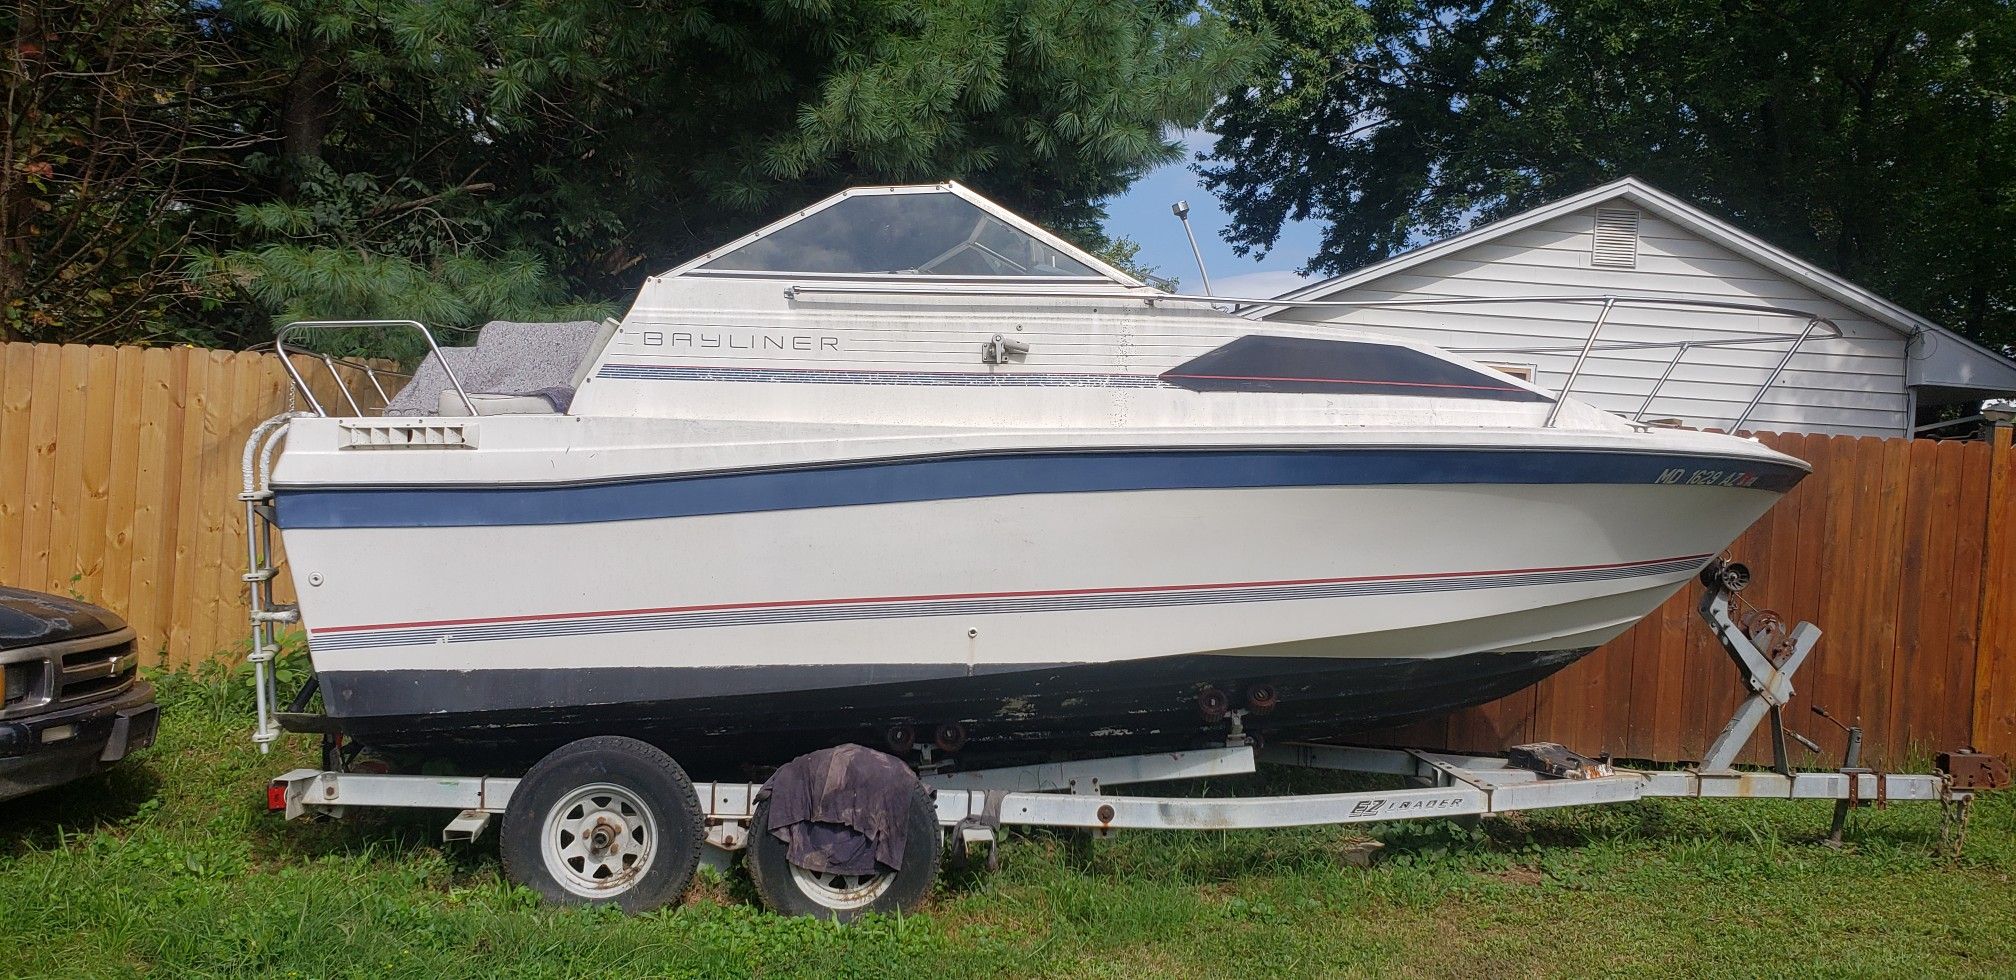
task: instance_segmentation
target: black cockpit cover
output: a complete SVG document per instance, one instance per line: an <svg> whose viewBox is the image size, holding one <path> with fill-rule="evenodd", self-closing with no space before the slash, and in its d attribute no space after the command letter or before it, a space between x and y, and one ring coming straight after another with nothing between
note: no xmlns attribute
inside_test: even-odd
<svg viewBox="0 0 2016 980"><path fill-rule="evenodd" d="M1539 402L1551 401L1548 396L1517 385L1504 375L1473 369L1416 349L1394 344L1249 334L1161 374L1162 381L1198 392L1252 392L1368 394Z"/></svg>

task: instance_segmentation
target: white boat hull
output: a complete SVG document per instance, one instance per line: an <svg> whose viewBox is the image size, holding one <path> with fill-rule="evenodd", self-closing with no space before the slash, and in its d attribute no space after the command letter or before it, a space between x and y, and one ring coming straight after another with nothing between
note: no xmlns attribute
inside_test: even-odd
<svg viewBox="0 0 2016 980"><path fill-rule="evenodd" d="M1487 700L1531 683L1621 632L1658 605L1767 508L1800 472L1771 460L1633 453L1536 454L1330 445L1212 456L1187 449L1060 454L1055 465L1014 458L1017 473L1051 470L1056 478L1007 493L999 482L974 484L939 456L856 466L467 489L280 486L279 512L330 720L360 738L396 745L548 746L593 731L645 732L661 742L767 733L782 753L840 738L870 738L891 724L964 726L975 746L1067 743L1106 736L1181 742L1210 730L1195 706L1198 689L1276 688L1280 705L1248 726L1301 736L1344 733ZM1425 482L1361 483L1389 470Z"/></svg>

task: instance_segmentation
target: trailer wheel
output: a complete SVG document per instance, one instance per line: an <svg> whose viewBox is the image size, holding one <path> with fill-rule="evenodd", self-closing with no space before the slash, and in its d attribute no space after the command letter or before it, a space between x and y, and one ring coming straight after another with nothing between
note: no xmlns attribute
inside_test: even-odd
<svg viewBox="0 0 2016 980"><path fill-rule="evenodd" d="M695 790L683 769L663 751L637 740L612 735L581 739L555 750L532 767L513 790L502 822L500 852L506 875L554 903L579 905L614 905L634 914L674 903L683 896L694 876L705 834L705 822Z"/></svg>
<svg viewBox="0 0 2016 980"><path fill-rule="evenodd" d="M901 871L851 876L812 871L789 863L788 845L767 830L769 800L760 801L753 814L747 852L749 875L764 906L779 914L851 922L871 912L912 911L929 895L937 879L943 844L935 803L922 783L914 783Z"/></svg>

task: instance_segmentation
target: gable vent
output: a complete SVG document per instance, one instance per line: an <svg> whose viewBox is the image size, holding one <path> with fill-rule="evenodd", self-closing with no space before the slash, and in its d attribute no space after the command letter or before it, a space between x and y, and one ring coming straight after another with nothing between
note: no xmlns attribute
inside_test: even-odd
<svg viewBox="0 0 2016 980"><path fill-rule="evenodd" d="M1602 267L1635 268L1638 254L1640 215L1635 210L1600 208L1595 211L1592 260L1593 265Z"/></svg>

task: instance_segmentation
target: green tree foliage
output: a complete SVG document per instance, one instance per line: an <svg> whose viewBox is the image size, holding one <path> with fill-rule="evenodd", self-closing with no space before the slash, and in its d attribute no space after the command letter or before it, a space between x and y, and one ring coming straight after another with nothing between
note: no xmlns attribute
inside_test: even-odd
<svg viewBox="0 0 2016 980"><path fill-rule="evenodd" d="M644 4L613 0L32 0L52 37L95 23L114 7L144 11L160 49L209 52L205 66L151 68L150 53L136 45L79 55L132 74L134 99L143 102L187 77L237 138L195 155L193 177L175 184L137 169L130 184L140 220L99 217L99 246L144 257L154 276L135 288L154 305L102 312L56 302L67 313L22 332L41 339L157 337L162 332L229 345L264 337L275 319L402 315L462 326L495 316L575 316L620 302L641 278L847 184L959 178L1095 248L1108 248L1098 202L1181 151L1163 133L1200 120L1232 81L1250 70L1261 47L1194 0L673 0ZM9 112L10 144L24 144L22 160L45 161L52 117ZM85 101L81 81L45 78L43 87ZM116 230L145 226L161 239L123 244ZM43 276L34 248L8 252ZM15 186L26 172L17 159L5 173Z"/></svg>
<svg viewBox="0 0 2016 980"><path fill-rule="evenodd" d="M1093 244L1090 250L1101 259L1139 280L1173 291L1181 285L1178 278L1160 274L1158 268L1144 263L1140 258L1140 243L1130 238L1123 237L1116 239L1107 238L1103 245Z"/></svg>
<svg viewBox="0 0 2016 980"><path fill-rule="evenodd" d="M290 199L240 205L233 211L233 229L244 239L264 243L221 253L192 249L186 269L214 290L237 290L257 309L274 311L277 321L332 317L363 319L414 319L431 324L466 326L503 318L522 321L594 319L616 312L611 304L575 300L538 251L522 247L472 248L493 238L483 209L469 206L480 185L430 195L408 180L387 187L365 173L337 175L320 159L304 158L287 164L292 180Z"/></svg>
<svg viewBox="0 0 2016 980"><path fill-rule="evenodd" d="M1635 175L1720 213L1736 224L1981 340L2016 342L2016 7L1996 0L1788 2L1467 0L1463 2L1236 0L1225 7L1236 23L1292 40L1274 75L1224 101L1211 124L1222 137L1203 175L1234 215L1234 246L1265 252L1288 219L1319 218L1327 227L1307 272L1342 271L1447 233L1626 175Z"/></svg>
<svg viewBox="0 0 2016 980"><path fill-rule="evenodd" d="M89 341L151 337L160 322L190 308L176 259L202 221L199 205L207 178L248 144L231 119L230 102L247 67L220 41L193 30L182 6L157 0L26 0L0 7L0 113L0 327L0 337Z"/></svg>

